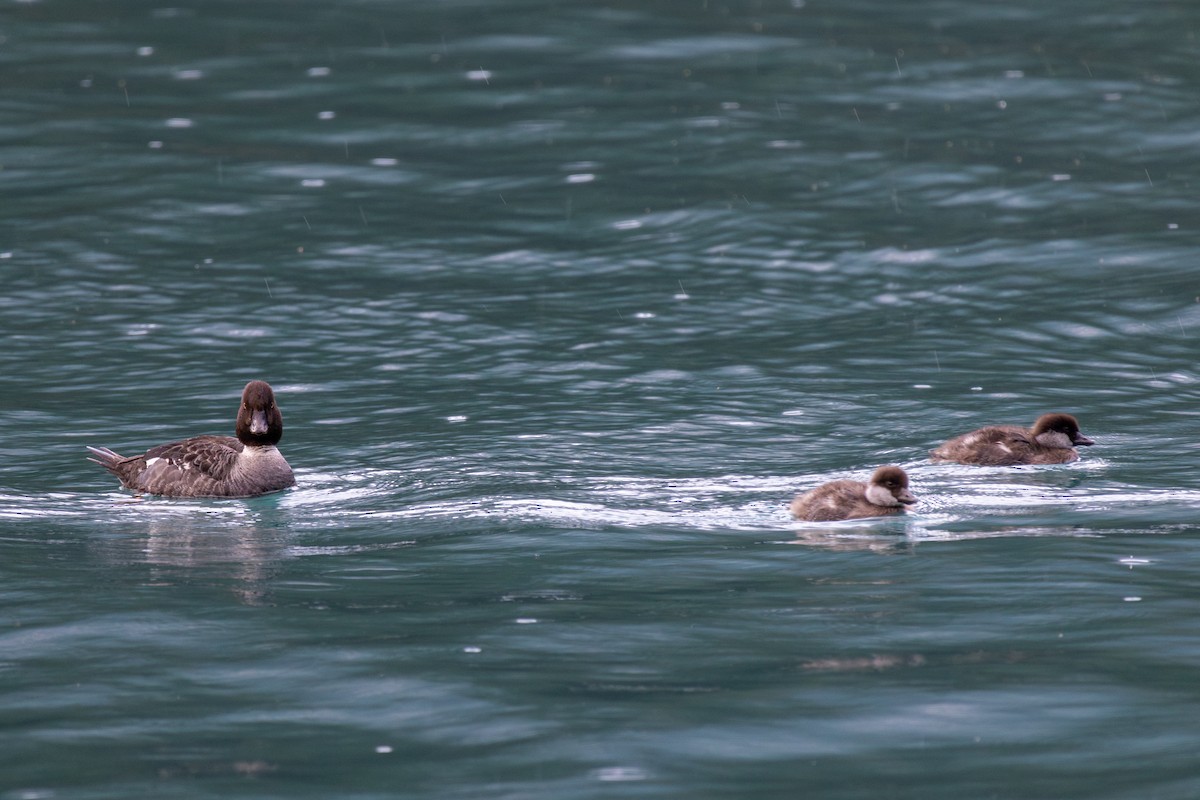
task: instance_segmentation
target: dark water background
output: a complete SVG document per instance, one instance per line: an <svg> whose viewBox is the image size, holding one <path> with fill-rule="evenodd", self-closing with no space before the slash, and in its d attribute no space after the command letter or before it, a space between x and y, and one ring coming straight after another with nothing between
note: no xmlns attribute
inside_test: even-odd
<svg viewBox="0 0 1200 800"><path fill-rule="evenodd" d="M1200 795L1200 492L1197 400L1200 6L1186 2L893 2L798 0L638 2L182 2L43 0L0 7L0 800L115 798L1047 798L1194 798ZM129 452L199 432L229 432L240 386L255 377L275 385L298 488L251 501L136 500L83 458L85 443ZM983 422L1027 422L1045 410L1073 411L1097 444L1067 467L984 469L928 464L926 449ZM794 492L891 462L906 466L922 503L907 521L797 527L785 513Z"/></svg>

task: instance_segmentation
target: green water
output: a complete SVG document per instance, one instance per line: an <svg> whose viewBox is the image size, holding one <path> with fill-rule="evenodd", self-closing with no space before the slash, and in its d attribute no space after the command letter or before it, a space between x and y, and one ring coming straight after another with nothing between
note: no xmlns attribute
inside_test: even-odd
<svg viewBox="0 0 1200 800"><path fill-rule="evenodd" d="M1200 493L1195 357L1200 320L1195 158L1198 8L1172 3L595 2L103 3L44 0L0 6L0 560L0 800L123 798L973 798L1135 800L1198 796ZM231 432L240 386L253 377L273 383L286 420L282 449L298 475L295 490L243 502L134 498L85 458L85 444L131 453L190 434ZM1029 423L1043 411L1071 411L1097 444L1065 467L992 469L929 464L928 448L985 422ZM901 463L921 503L906 520L818 526L792 524L785 507L797 490Z"/></svg>

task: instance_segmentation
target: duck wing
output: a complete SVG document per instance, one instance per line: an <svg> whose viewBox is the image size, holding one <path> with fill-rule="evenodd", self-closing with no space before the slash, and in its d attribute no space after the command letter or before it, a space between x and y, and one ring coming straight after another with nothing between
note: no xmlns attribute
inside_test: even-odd
<svg viewBox="0 0 1200 800"><path fill-rule="evenodd" d="M200 436L151 448L143 455L127 459L118 465L115 471L128 488L149 493L177 496L207 496L224 494L221 489L234 469L244 445L235 438L226 436Z"/></svg>
<svg viewBox="0 0 1200 800"><path fill-rule="evenodd" d="M982 466L1008 466L1025 463L1034 445L1027 430L1018 426L996 425L979 429L950 440L930 453L935 459Z"/></svg>
<svg viewBox="0 0 1200 800"><path fill-rule="evenodd" d="M795 498L790 507L793 516L804 521L823 522L874 516L889 513L869 503L865 498L865 484L851 480L838 480L821 485L810 491Z"/></svg>
<svg viewBox="0 0 1200 800"><path fill-rule="evenodd" d="M195 470L206 476L219 480L227 478L244 446L239 440L229 436L198 436L186 440L160 445L149 450L142 456L148 463L156 459L163 463L181 470Z"/></svg>

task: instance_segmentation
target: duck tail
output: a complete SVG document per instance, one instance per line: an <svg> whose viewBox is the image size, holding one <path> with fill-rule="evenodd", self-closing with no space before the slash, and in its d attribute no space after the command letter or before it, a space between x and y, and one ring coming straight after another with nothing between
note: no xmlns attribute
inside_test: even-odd
<svg viewBox="0 0 1200 800"><path fill-rule="evenodd" d="M105 468L114 474L119 476L118 465L126 458L107 448L87 446L87 450L93 455L88 457L89 461L96 463Z"/></svg>

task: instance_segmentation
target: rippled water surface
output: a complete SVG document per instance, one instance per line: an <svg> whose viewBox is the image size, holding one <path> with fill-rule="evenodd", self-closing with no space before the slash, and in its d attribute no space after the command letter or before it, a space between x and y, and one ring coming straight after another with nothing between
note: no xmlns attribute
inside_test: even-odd
<svg viewBox="0 0 1200 800"><path fill-rule="evenodd" d="M182 2L44 0L0 5L0 531L0 800L115 798L881 798L1196 798L1200 677L1197 410L1200 8L1190 3L749 0L666 2ZM89 443L131 453L190 434L231 432L239 389L251 377L271 381L280 400L297 488L251 501L186 501L133 496L83 457ZM985 422L1027 423L1046 410L1072 411L1097 444L1061 467L980 468L929 463L928 448ZM906 519L799 526L786 513L796 491L901 463L921 503Z"/></svg>

